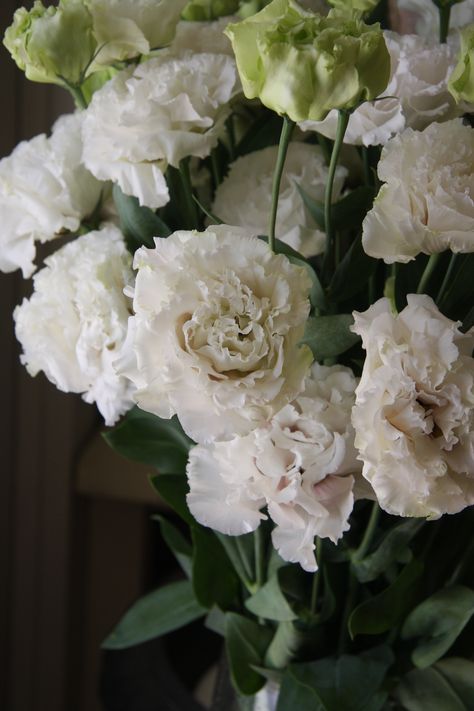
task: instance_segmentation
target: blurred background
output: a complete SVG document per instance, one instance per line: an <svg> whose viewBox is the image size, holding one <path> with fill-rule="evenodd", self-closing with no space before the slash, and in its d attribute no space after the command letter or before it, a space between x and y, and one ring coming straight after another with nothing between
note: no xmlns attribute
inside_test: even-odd
<svg viewBox="0 0 474 711"><path fill-rule="evenodd" d="M197 709L188 692L219 652L218 639L198 625L171 636L164 642L151 642L128 652L100 653L100 644L130 604L144 593L178 574L160 538L158 525L150 519L162 506L147 481L148 468L127 463L107 448L100 436L101 423L94 408L83 403L79 396L60 393L41 374L33 380L19 363L19 348L14 336L12 309L31 291L31 283L17 274L0 275L1 346L0 351L0 391L1 395L0 464L0 710L11 711L181 711ZM8 156L19 141L49 130L57 116L74 108L65 90L27 81L2 45L0 52L0 75L3 100L0 118L0 156ZM17 7L33 3L3 0L0 5L0 28L2 36Z"/></svg>

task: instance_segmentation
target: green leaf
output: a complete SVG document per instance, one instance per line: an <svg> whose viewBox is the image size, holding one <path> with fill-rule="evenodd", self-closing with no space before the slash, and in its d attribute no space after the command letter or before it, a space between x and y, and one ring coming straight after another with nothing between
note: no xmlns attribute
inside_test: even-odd
<svg viewBox="0 0 474 711"><path fill-rule="evenodd" d="M379 711L384 705L388 695L382 687L388 670L393 662L393 655L388 647L379 647L369 652L354 656L344 655L338 658L331 657L309 663L291 665L288 671L300 684L312 690L321 706L314 705L315 710L320 708L326 711ZM277 707L277 711L293 711L284 699Z"/></svg>
<svg viewBox="0 0 474 711"><path fill-rule="evenodd" d="M226 624L225 633L227 654L232 680L237 690L244 695L252 695L261 689L265 683L265 678L251 667L254 666L264 666L263 662L264 656L272 635L271 630L247 618L229 611L226 615Z"/></svg>
<svg viewBox="0 0 474 711"><path fill-rule="evenodd" d="M296 257L289 255L288 257L291 263L301 267L306 268L307 272L312 284L309 297L312 306L320 310L327 310L327 302L325 293L319 278L316 272L312 266L302 258Z"/></svg>
<svg viewBox="0 0 474 711"><path fill-rule="evenodd" d="M416 519L410 519L388 530L377 549L371 554L353 565L356 576L360 582L369 582L374 580L385 572L393 563L400 562L408 562L412 554L407 547L412 538L416 535L423 525L424 520Z"/></svg>
<svg viewBox="0 0 474 711"><path fill-rule="evenodd" d="M282 122L281 117L274 113L265 112L264 115L259 117L249 128L243 137L236 146L235 153L236 157L242 156L252 152L260 150L269 146L278 144L281 132Z"/></svg>
<svg viewBox="0 0 474 711"><path fill-rule="evenodd" d="M189 579L191 578L192 570L192 559L193 551L191 545L179 530L164 517L160 515L155 515L151 518L159 522L162 536L165 542L175 556L183 571Z"/></svg>
<svg viewBox="0 0 474 711"><path fill-rule="evenodd" d="M269 580L253 595L245 601L246 608L255 615L262 618L282 622L295 620L298 617L290 606L281 589L278 577L278 572Z"/></svg>
<svg viewBox="0 0 474 711"><path fill-rule="evenodd" d="M113 186L113 197L119 217L122 231L126 238L132 251L134 251L143 245L153 248L154 244L153 237L165 237L169 236L171 232L167 225L159 218L154 211L147 207L140 205L136 197L125 195L117 184Z"/></svg>
<svg viewBox="0 0 474 711"><path fill-rule="evenodd" d="M294 676L290 667L283 676L276 711L301 711L305 710L316 711L326 711L314 689L302 682Z"/></svg>
<svg viewBox="0 0 474 711"><path fill-rule="evenodd" d="M327 358L333 358L343 353L353 346L359 340L359 336L348 330L353 323L353 317L349 314L336 314L338 315L316 316L309 318L307 322L304 336L301 342L309 346L316 360L321 361Z"/></svg>
<svg viewBox="0 0 474 711"><path fill-rule="evenodd" d="M328 292L328 298L332 301L340 302L348 299L355 295L367 287L368 281L375 272L377 264L377 260L367 255L362 246L361 235L359 234L353 242L351 246L337 267L330 284Z"/></svg>
<svg viewBox="0 0 474 711"><path fill-rule="evenodd" d="M415 259L405 264L394 264L395 280L395 304L398 311L401 311L407 304L406 294L413 294L417 292L417 288L429 258L423 254L419 254Z"/></svg>
<svg viewBox="0 0 474 711"><path fill-rule="evenodd" d="M443 313L448 313L451 317L463 319L472 305L474 298L474 281L472 277L474 270L474 254L457 255L456 267L449 286L439 306Z"/></svg>
<svg viewBox="0 0 474 711"><path fill-rule="evenodd" d="M192 578L195 595L200 604L210 609L215 605L224 608L230 607L237 595L239 588L239 580L221 543L212 531L201 526L193 525L192 532L194 554L193 559Z"/></svg>
<svg viewBox="0 0 474 711"><path fill-rule="evenodd" d="M186 499L188 488L187 478L181 474L162 474L150 476L150 483L163 500L190 526L197 525L187 506Z"/></svg>
<svg viewBox="0 0 474 711"><path fill-rule="evenodd" d="M237 574L243 583L247 585L252 581L255 564L254 559L254 533L245 534L238 536L228 536L218 532L215 533L225 550Z"/></svg>
<svg viewBox="0 0 474 711"><path fill-rule="evenodd" d="M304 635L291 621L279 622L274 636L268 647L265 657L265 666L275 669L285 669L288 665L295 657L297 652L302 645L304 640Z"/></svg>
<svg viewBox="0 0 474 711"><path fill-rule="evenodd" d="M402 571L395 581L387 588L377 595L361 603L351 614L348 625L350 634L352 638L359 634L381 634L398 625L403 619L412 606L417 584L423 572L423 564L414 558Z"/></svg>
<svg viewBox="0 0 474 711"><path fill-rule="evenodd" d="M460 696L435 666L430 668L413 670L403 677L395 692L395 696L405 711L472 711L472 705L466 705Z"/></svg>
<svg viewBox="0 0 474 711"><path fill-rule="evenodd" d="M104 439L114 451L129 459L147 464L157 468L164 474L178 473L183 474L186 468L188 453L193 443L186 435L182 429L176 416L170 419L162 419L135 407L127 413L118 426L103 434Z"/></svg>
<svg viewBox="0 0 474 711"><path fill-rule="evenodd" d="M474 662L461 658L452 657L439 661L434 668L442 674L468 709L474 709Z"/></svg>
<svg viewBox="0 0 474 711"><path fill-rule="evenodd" d="M159 637L184 626L204 615L205 611L197 602L193 592L192 586L189 581L179 581L158 589L142 598L131 607L114 630L104 642L102 647L111 650L123 649L137 645L149 640Z"/></svg>
<svg viewBox="0 0 474 711"><path fill-rule="evenodd" d="M367 186L360 186L346 195L338 201L332 205L332 217L334 229L337 231L357 229L360 227L365 216L372 205L375 195L374 188ZM324 202L317 201L307 194L301 186L295 183L305 205L318 226L325 232Z"/></svg>
<svg viewBox="0 0 474 711"><path fill-rule="evenodd" d="M402 629L402 635L403 639L421 638L412 654L412 661L418 668L426 668L441 658L452 645L471 618L474 613L474 591L466 587L458 585L441 590L425 600L413 610L407 618Z"/></svg>
<svg viewBox="0 0 474 711"><path fill-rule="evenodd" d="M214 605L210 610L206 618L205 623L206 628L207 628L223 637L225 636L225 626L226 614L221 609Z"/></svg>

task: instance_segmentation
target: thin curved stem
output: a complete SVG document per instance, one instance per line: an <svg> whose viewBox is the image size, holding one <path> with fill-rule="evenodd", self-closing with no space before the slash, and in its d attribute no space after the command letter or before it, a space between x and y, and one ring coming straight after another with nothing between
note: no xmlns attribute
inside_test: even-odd
<svg viewBox="0 0 474 711"><path fill-rule="evenodd" d="M277 160L273 177L272 192L272 203L269 228L268 243L271 250L275 252L275 230L278 206L278 201L282 176L288 148L295 125L293 121L284 115L282 129L280 137Z"/></svg>
<svg viewBox="0 0 474 711"><path fill-rule="evenodd" d="M254 532L255 569L255 584L257 590L261 588L264 582L264 543L262 529L260 525Z"/></svg>
<svg viewBox="0 0 474 711"><path fill-rule="evenodd" d="M457 260L458 254L452 254L449 265L436 298L436 302L439 306L451 279L452 275Z"/></svg>
<svg viewBox="0 0 474 711"><path fill-rule="evenodd" d="M316 614L317 603L321 577L322 573L322 541L318 536L316 539L316 558L318 566L318 570L314 575L312 584L311 599L310 609L312 614Z"/></svg>
<svg viewBox="0 0 474 711"><path fill-rule="evenodd" d="M377 525L380 513L380 508L378 502L374 501L372 506L372 510L368 522L363 538L353 557L353 560L362 560L365 556L370 548Z"/></svg>
<svg viewBox="0 0 474 711"><path fill-rule="evenodd" d="M436 253L431 255L425 268L417 288L417 294L425 293L428 284L434 270L438 262L440 257L440 253Z"/></svg>
<svg viewBox="0 0 474 711"><path fill-rule="evenodd" d="M439 40L441 44L446 44L449 31L450 18L451 10L451 6L449 5L444 6L438 5L439 19Z"/></svg>
<svg viewBox="0 0 474 711"><path fill-rule="evenodd" d="M326 185L325 194L324 216L325 218L326 246L324 255L322 268L323 274L327 276L327 273L332 265L334 246L334 231L332 217L332 199L334 180L340 152L349 120L351 112L343 110L339 110L338 115L338 120L335 140L333 146Z"/></svg>

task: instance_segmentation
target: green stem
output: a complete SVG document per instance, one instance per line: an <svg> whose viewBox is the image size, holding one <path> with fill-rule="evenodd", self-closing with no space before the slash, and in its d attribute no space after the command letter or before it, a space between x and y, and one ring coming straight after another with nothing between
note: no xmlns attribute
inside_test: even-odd
<svg viewBox="0 0 474 711"><path fill-rule="evenodd" d="M380 508L378 502L374 501L372 505L372 509L364 535L360 544L356 550L353 559L357 561L363 559L369 550L377 525L380 513Z"/></svg>
<svg viewBox="0 0 474 711"><path fill-rule="evenodd" d="M362 154L364 181L367 186L372 187L373 185L373 177L371 169L369 151L368 147L362 146L361 150Z"/></svg>
<svg viewBox="0 0 474 711"><path fill-rule="evenodd" d="M254 532L255 569L255 582L257 590L262 587L264 580L264 546L263 535L261 525Z"/></svg>
<svg viewBox="0 0 474 711"><path fill-rule="evenodd" d="M427 263L419 283L417 290L417 294L425 293L428 283L435 268L440 257L440 253L436 253L431 255Z"/></svg>
<svg viewBox="0 0 474 711"><path fill-rule="evenodd" d="M71 94L76 104L77 108L82 109L87 109L87 102L82 91L81 87L77 85L73 85L66 82L66 87Z"/></svg>
<svg viewBox="0 0 474 711"><path fill-rule="evenodd" d="M235 153L236 143L234 123L234 114L231 114L226 121L226 128L228 136L229 142L229 153L231 162L235 161Z"/></svg>
<svg viewBox="0 0 474 711"><path fill-rule="evenodd" d="M214 185L214 188L216 191L221 181L221 177L219 165L217 157L216 151L214 148L211 152L211 161L212 173Z"/></svg>
<svg viewBox="0 0 474 711"><path fill-rule="evenodd" d="M278 202L281 180L288 148L295 125L293 121L284 115L280 138L276 165L273 177L272 194L272 201L269 230L268 239L268 243L271 250L275 252L275 230L278 206Z"/></svg>
<svg viewBox="0 0 474 711"><path fill-rule="evenodd" d="M187 216L187 227L194 230L198 225L198 220L197 207L193 198L192 184L190 175L189 164L189 159L182 159L179 164L179 170L183 189L184 203L185 209Z"/></svg>
<svg viewBox="0 0 474 711"><path fill-rule="evenodd" d="M436 298L436 302L439 306L442 298L446 290L449 284L457 260L458 254L452 254L449 265L442 283Z"/></svg>
<svg viewBox="0 0 474 711"><path fill-rule="evenodd" d="M439 40L441 44L447 43L447 40L449 29L451 9L451 5L438 5L439 17Z"/></svg>
<svg viewBox="0 0 474 711"><path fill-rule="evenodd" d="M320 586L320 582L322 571L322 541L318 536L316 539L316 558L318 566L318 570L313 577L310 610L313 615L316 613L318 594Z"/></svg>
<svg viewBox="0 0 474 711"><path fill-rule="evenodd" d="M323 274L327 276L327 272L332 265L334 244L334 232L332 220L332 197L334 180L340 152L349 120L351 112L343 110L339 110L338 115L338 120L335 140L333 146L326 185L325 194L325 204L324 209L326 240L326 246L324 255L322 268Z"/></svg>

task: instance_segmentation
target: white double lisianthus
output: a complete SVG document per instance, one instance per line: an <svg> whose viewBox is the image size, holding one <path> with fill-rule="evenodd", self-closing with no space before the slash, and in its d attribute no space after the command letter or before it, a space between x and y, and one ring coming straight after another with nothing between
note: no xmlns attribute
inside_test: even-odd
<svg viewBox="0 0 474 711"><path fill-rule="evenodd" d="M354 475L361 471L353 444L354 432L351 423L351 410L354 403L357 380L349 369L341 366L326 367L314 364L306 381L303 393L273 416L271 420L245 437L239 437L227 442L218 442L194 447L190 453L187 472L190 491L186 499L191 512L198 522L228 535L241 535L255 530L266 516L261 510L267 505L269 515L276 525L272 534L272 542L284 560L298 563L309 572L317 570L314 536L327 537L335 543L349 527L348 520L354 501Z"/></svg>
<svg viewBox="0 0 474 711"><path fill-rule="evenodd" d="M391 72L389 84L377 101L363 103L351 114L344 139L345 143L357 145L384 145L393 136L408 127L421 130L434 121L446 121L462 114L462 109L458 107L448 90L448 80L456 64L457 42L453 37L447 44L441 45L432 39L424 39L416 35L400 35L394 32L384 31L384 37L391 59ZM321 122L306 121L299 124L303 130L314 130L332 139L336 136L338 113L334 110Z"/></svg>
<svg viewBox="0 0 474 711"><path fill-rule="evenodd" d="M289 146L279 196L276 229L276 236L305 256L319 255L324 249L326 235L316 227L298 190L298 185L314 200L323 202L328 169L320 147L293 141ZM229 173L217 189L212 209L217 216L228 224L233 224L248 228L258 234L267 234L272 201L272 180L278 152L278 146L271 146L262 150L250 153L237 159L229 168ZM333 201L339 199L347 172L343 166L337 166L333 190Z"/></svg>
<svg viewBox="0 0 474 711"><path fill-rule="evenodd" d="M388 299L380 299L364 313L355 313L353 330L360 335L367 353L352 418L356 434L355 443L363 463L363 474L372 486L381 507L393 515L436 518L445 513L455 513L474 503L474 361L472 354L474 343L474 329L464 335L459 329L459 324L441 314L431 298L425 295L408 295L408 305L397 316L392 313Z"/></svg>
<svg viewBox="0 0 474 711"><path fill-rule="evenodd" d="M169 199L168 188L163 174L168 164L178 167L181 159L189 156L206 157L217 143L223 123L228 114L228 102L232 98L236 84L235 62L228 55L186 52L177 56L165 52L158 57L132 68L122 71L95 94L86 112L83 129L84 150L83 159L88 168L98 179L115 181L126 195L135 195L142 204L154 209L165 205Z"/></svg>
<svg viewBox="0 0 474 711"><path fill-rule="evenodd" d="M430 39L439 35L439 10L436 3L423 0L398 0L398 6L401 11L405 13L406 18L411 24L415 32L421 36ZM451 3L449 25L451 29L460 28L472 22L474 18L474 0L464 0Z"/></svg>
<svg viewBox="0 0 474 711"><path fill-rule="evenodd" d="M378 177L386 183L382 187L363 223L363 248L370 256L383 259L387 263L411 261L420 253L431 254L450 249L454 252L474 252L474 131L458 118L443 124L434 123L420 133L409 129L393 139L384 147L378 167Z"/></svg>
<svg viewBox="0 0 474 711"><path fill-rule="evenodd" d="M177 414L185 431L197 442L230 439L236 435L244 435L276 412L299 393L313 356L306 346L299 346L308 314L310 281L304 268L292 265L284 255L273 255L266 243L240 228L219 225L202 232L179 231L165 239L155 239L155 249L140 248L135 255L134 266L138 271L133 296L134 316L130 319L128 336L123 355L116 367L136 385L135 400L141 408L164 418Z"/></svg>
<svg viewBox="0 0 474 711"><path fill-rule="evenodd" d="M64 392L83 393L83 399L89 403L96 403L107 424L111 425L132 406L131 383L115 373L113 362L125 338L131 303L122 290L133 281L130 257L120 231L112 225L106 225L100 230L91 232L66 245L45 260L46 266L34 276L34 294L15 309L16 335L23 348L22 362L33 377L42 370L51 382Z"/></svg>
<svg viewBox="0 0 474 711"><path fill-rule="evenodd" d="M2 216L2 227L0 235L0 269L6 273L21 268L24 277L29 277L35 270L36 242L48 242L65 232L78 230L81 220L93 212L101 196L102 186L81 163L82 144L81 139L82 114L74 114L61 117L55 124L50 137L43 134L18 144L11 155L0 160L0 208Z"/></svg>

